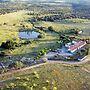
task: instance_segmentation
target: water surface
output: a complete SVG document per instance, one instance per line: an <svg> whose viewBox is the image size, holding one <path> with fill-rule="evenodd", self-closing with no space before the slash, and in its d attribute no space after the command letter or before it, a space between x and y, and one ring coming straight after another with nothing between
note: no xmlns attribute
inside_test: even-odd
<svg viewBox="0 0 90 90"><path fill-rule="evenodd" d="M33 31L20 31L19 33L19 37L23 39L32 39L39 38L37 37L41 34L40 33Z"/></svg>

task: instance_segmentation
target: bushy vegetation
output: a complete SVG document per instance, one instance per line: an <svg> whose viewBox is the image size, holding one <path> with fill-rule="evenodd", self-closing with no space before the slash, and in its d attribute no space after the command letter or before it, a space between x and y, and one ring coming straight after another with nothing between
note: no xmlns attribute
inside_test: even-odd
<svg viewBox="0 0 90 90"><path fill-rule="evenodd" d="M48 30L53 31L54 31L53 27L51 25L50 27L49 25Z"/></svg>
<svg viewBox="0 0 90 90"><path fill-rule="evenodd" d="M45 48L44 49L40 51L36 57L34 57L35 60L40 58L48 53L51 49ZM45 57L45 60L42 61L47 61Z"/></svg>
<svg viewBox="0 0 90 90"><path fill-rule="evenodd" d="M6 53L3 51L0 52L0 57L6 56Z"/></svg>
<svg viewBox="0 0 90 90"><path fill-rule="evenodd" d="M10 74L12 75L11 77L15 76L13 77L16 77L12 79L14 80L9 80L5 83L4 81L1 85L3 86L1 86L2 90L12 89L17 90L32 90L30 89L39 90L61 90L59 89L65 90L65 89L69 90L73 90L73 89L77 90L81 90L86 88L89 89L90 87L90 77L89 72L85 71L87 70L90 71L90 66L89 64L85 65L64 65L58 64L54 63L56 64L50 64L43 66L38 67L38 70L37 68L28 70L24 72L24 71L19 72L14 74ZM24 73L22 76L21 73ZM20 73L20 77L19 75ZM10 77L9 75L8 77Z"/></svg>
<svg viewBox="0 0 90 90"><path fill-rule="evenodd" d="M62 33L59 33L59 40L63 43L61 44L65 44L71 42L72 40L70 37Z"/></svg>
<svg viewBox="0 0 90 90"><path fill-rule="evenodd" d="M73 29L66 30L62 33L73 35L78 35L79 34L79 30L80 32L81 30L77 28L73 28Z"/></svg>
<svg viewBox="0 0 90 90"><path fill-rule="evenodd" d="M46 62L48 61L48 58L43 58L43 61Z"/></svg>
<svg viewBox="0 0 90 90"><path fill-rule="evenodd" d="M44 36L45 35L41 34L37 37L39 38L43 38Z"/></svg>
<svg viewBox="0 0 90 90"><path fill-rule="evenodd" d="M1 48L8 49L16 49L14 48L18 46L17 42L16 42L12 40L7 40L9 41L3 42L2 41Z"/></svg>
<svg viewBox="0 0 90 90"><path fill-rule="evenodd" d="M90 38L90 25L89 27L90 20L89 9L84 9L85 13L81 12L84 11L81 9L77 10L78 7L71 7L72 5L61 6L51 5L46 5L48 6L39 3L35 4L28 3L8 3L8 1L5 5L5 3L0 3L0 14L4 14L0 16L0 40L1 48L0 53L0 60L4 63L9 64L9 69L8 68L4 68L0 69L0 73L3 73L7 72L4 76L4 74L0 76L0 80L6 80L8 81L4 83L1 81L3 83L0 83L1 90L52 90L74 90L72 89L79 90L85 90L85 89L89 90L90 88L90 64L78 66L80 65L69 65L51 64L33 69L21 71L13 71L8 73L8 71L12 69L20 69L24 67L25 65L28 66L33 64L34 65L38 63L44 62L48 62L48 58L43 58L43 60L40 59L49 52L55 50L64 44L72 41L73 39L69 36L73 36L78 39L86 38ZM28 40L23 40L19 38L18 34L20 30L34 30L40 33L41 34L37 37L40 39ZM76 54L78 55L75 56L81 55L85 52L90 53L89 49ZM24 56L26 60L29 61L28 63L24 65L25 61L22 62L20 61ZM78 35L78 33L81 29L84 33L82 35ZM68 58L65 60L73 60L73 58ZM11 55L11 57L5 55L9 55L7 54ZM40 27L36 29L37 28L35 26ZM1 56L5 56L7 57L1 57ZM26 57L30 58L29 59L27 60L27 58ZM30 59L31 58L35 59L33 60ZM32 61L34 63L29 63ZM13 80L8 80L10 78ZM18 10L22 10L23 11L18 11ZM17 42L14 40L17 39ZM14 13L9 13L12 12ZM41 60L40 62L38 61ZM12 78L15 77L17 78Z"/></svg>
<svg viewBox="0 0 90 90"><path fill-rule="evenodd" d="M21 43L21 45L25 45L30 44L34 41L32 40L22 40Z"/></svg>
<svg viewBox="0 0 90 90"><path fill-rule="evenodd" d="M23 63L19 61L17 61L12 63L8 66L11 70L11 68L20 69L25 66L23 64Z"/></svg>
<svg viewBox="0 0 90 90"><path fill-rule="evenodd" d="M0 69L0 74L6 73L8 70L8 68L4 68Z"/></svg>

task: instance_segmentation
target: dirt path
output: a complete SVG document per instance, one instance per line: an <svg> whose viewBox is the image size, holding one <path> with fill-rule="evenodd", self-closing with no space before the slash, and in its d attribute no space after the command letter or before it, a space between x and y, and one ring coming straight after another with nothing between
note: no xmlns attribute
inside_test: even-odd
<svg viewBox="0 0 90 90"><path fill-rule="evenodd" d="M77 61L58 61L60 60L56 61L54 60L50 60L46 63L55 63L68 64L82 64L90 62L90 59L86 59L88 60L79 61L81 62Z"/></svg>
<svg viewBox="0 0 90 90"><path fill-rule="evenodd" d="M42 63L43 64L33 65L33 66L27 67L22 69L19 69L19 70L14 70L3 74L0 74L0 77L8 76L12 74L13 75L17 73L18 74L18 72L22 72L22 71L28 70L33 68L39 67L39 66L42 66L48 63ZM0 83L2 83L8 80L0 80ZM10 78L10 80L16 77L12 77L12 78ZM8 79L9 80L9 79Z"/></svg>
<svg viewBox="0 0 90 90"><path fill-rule="evenodd" d="M18 70L11 71L4 74L0 74L0 77L8 76L13 74L13 75L17 73L17 75L19 71L20 72L34 68L48 64L52 64L56 63L57 65L57 63L64 64L82 64L90 62L90 60L85 60L80 62L72 61L67 61L69 62L65 61L60 61L50 60L45 63L40 64L28 67ZM1 80L0 83L4 82L5 81L7 80ZM13 76L12 79L14 78Z"/></svg>

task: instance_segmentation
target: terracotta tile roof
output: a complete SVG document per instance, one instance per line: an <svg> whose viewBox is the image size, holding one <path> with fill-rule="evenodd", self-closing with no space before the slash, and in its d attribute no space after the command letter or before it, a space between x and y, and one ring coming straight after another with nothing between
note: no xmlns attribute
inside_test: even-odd
<svg viewBox="0 0 90 90"><path fill-rule="evenodd" d="M82 48L85 44L86 46L86 42L84 41L79 41L73 45L70 46L68 50L72 52L77 51L75 50Z"/></svg>

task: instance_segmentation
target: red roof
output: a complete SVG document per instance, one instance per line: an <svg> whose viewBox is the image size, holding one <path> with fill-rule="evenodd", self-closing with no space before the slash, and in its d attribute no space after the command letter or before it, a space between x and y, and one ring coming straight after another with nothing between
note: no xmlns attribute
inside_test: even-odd
<svg viewBox="0 0 90 90"><path fill-rule="evenodd" d="M75 44L70 46L69 48L70 52L71 50L72 52L77 50L78 49L79 49L85 45L86 45L86 42L84 41L80 41L76 43Z"/></svg>

